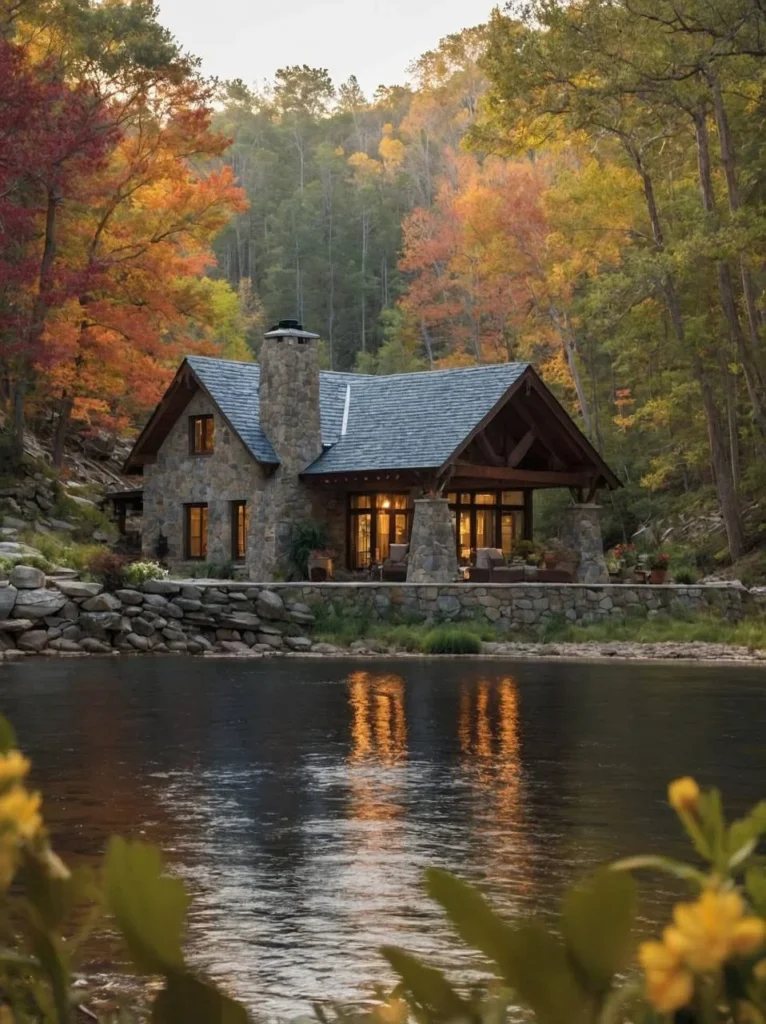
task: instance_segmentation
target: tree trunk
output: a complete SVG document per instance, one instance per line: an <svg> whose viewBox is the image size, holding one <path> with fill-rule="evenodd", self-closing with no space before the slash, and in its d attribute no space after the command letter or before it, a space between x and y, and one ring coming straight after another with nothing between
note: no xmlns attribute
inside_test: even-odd
<svg viewBox="0 0 766 1024"><path fill-rule="evenodd" d="M54 468L58 470L62 468L66 442L68 435L74 401L72 397L63 392L59 405L58 417L54 437L52 459Z"/></svg>
<svg viewBox="0 0 766 1024"><path fill-rule="evenodd" d="M592 434L592 420L587 399L577 363L575 349L575 343L566 315L563 320L555 306L552 302L549 307L549 314L560 335L568 365L575 389L586 435L590 438Z"/></svg>
<svg viewBox="0 0 766 1024"><path fill-rule="evenodd" d="M760 434L766 438L766 407L764 403L765 383L760 371L751 342L744 334L739 319L730 268L725 262L718 260L715 266L722 309L729 327L730 335L738 354L753 411L754 421ZM697 111L693 116L697 149L700 190L704 210L715 222L716 212L706 117L704 111Z"/></svg>
<svg viewBox="0 0 766 1024"><path fill-rule="evenodd" d="M741 479L740 463L737 408L736 379L731 373L724 359L721 358L722 370L726 386L725 390L730 458L730 462L732 469L732 476L735 488L738 493Z"/></svg>

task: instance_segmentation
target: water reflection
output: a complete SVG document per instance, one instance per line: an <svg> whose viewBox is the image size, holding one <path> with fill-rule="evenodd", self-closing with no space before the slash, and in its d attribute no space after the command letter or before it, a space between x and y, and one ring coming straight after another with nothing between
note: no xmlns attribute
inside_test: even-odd
<svg viewBox="0 0 766 1024"><path fill-rule="evenodd" d="M91 659L3 666L0 706L11 717L35 763L35 783L45 791L46 813L57 845L73 860L91 860L114 831L159 841L195 894L189 938L190 956L263 1016L287 1018L305 1012L315 998L356 999L386 973L375 949L384 942L402 945L469 979L476 967L422 893L422 868L436 863L478 881L507 915L524 909L552 913L563 885L588 867L630 852L661 848L674 856L687 852L663 797L667 779L687 772L723 788L732 815L762 796L761 722L766 714L766 674L761 670L729 671L722 685L719 672L693 666L602 666L523 663L490 669L478 662L359 663L301 662L263 663Z"/></svg>

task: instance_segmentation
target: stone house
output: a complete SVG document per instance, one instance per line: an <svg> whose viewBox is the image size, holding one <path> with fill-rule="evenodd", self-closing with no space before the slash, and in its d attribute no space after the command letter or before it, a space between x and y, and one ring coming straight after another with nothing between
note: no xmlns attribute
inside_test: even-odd
<svg viewBox="0 0 766 1024"><path fill-rule="evenodd" d="M511 363L385 376L319 371L317 337L295 321L283 321L264 337L258 365L197 356L186 358L133 448L124 471L143 474L142 553L165 559L176 571L191 562L238 563L252 580L267 581L285 576L294 524L311 519L325 523L337 568L361 575L386 560L392 544L410 543L408 581L451 580L479 547L495 547L510 555L516 543L532 535L533 493L540 488L567 487L573 494L574 533L592 547L599 534L594 498L598 489L619 487L619 481L528 363Z"/></svg>

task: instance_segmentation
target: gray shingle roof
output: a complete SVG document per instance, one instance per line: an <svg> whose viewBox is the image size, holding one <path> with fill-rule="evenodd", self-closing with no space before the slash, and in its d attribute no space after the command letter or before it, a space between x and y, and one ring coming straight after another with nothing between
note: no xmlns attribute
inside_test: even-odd
<svg viewBox="0 0 766 1024"><path fill-rule="evenodd" d="M509 363L383 376L328 372L320 372L320 407L324 452L305 472L312 474L415 468L440 467L527 368L528 363ZM278 457L261 427L258 412L259 365L190 356L187 361L256 459L264 463L278 464ZM340 436L348 387L350 391L349 415L346 435Z"/></svg>

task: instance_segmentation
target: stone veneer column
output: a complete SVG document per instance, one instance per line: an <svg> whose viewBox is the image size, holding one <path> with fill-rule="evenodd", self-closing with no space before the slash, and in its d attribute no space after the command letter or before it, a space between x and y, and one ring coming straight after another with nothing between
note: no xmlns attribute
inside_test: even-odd
<svg viewBox="0 0 766 1024"><path fill-rule="evenodd" d="M448 501L444 499L425 498L415 499L413 521L408 560L407 583L423 584L450 583L456 580L458 572L455 535Z"/></svg>
<svg viewBox="0 0 766 1024"><path fill-rule="evenodd" d="M609 576L604 556L601 528L601 507L594 504L578 504L566 509L562 534L562 543L574 553L578 562L574 581L582 583L600 583L609 582Z"/></svg>
<svg viewBox="0 0 766 1024"><path fill-rule="evenodd" d="M265 335L260 354L259 413L261 426L280 460L280 465L266 480L254 506L248 561L248 573L255 581L267 581L287 571L291 532L295 523L312 517L311 494L298 476L322 451L319 396L318 335L304 331L296 321L281 321L277 327Z"/></svg>

